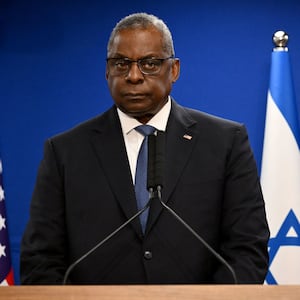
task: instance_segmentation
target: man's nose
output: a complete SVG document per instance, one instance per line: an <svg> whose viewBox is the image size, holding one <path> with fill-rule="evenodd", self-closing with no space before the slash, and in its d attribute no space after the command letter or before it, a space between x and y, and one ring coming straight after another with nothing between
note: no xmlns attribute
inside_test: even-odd
<svg viewBox="0 0 300 300"><path fill-rule="evenodd" d="M134 82L144 80L144 76L139 67L138 63L136 62L132 62L129 68L128 75L127 73L126 79L127 79Z"/></svg>

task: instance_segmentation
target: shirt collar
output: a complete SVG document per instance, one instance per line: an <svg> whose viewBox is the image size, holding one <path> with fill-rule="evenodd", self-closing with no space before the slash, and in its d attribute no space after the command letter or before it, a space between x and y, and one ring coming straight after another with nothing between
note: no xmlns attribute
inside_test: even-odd
<svg viewBox="0 0 300 300"><path fill-rule="evenodd" d="M152 126L156 128L157 130L164 131L166 130L167 123L171 109L171 102L170 97L169 95L167 103L163 106L157 114L153 116L153 118L146 124ZM142 124L134 118L129 116L124 113L118 108L117 109L117 110L119 117L123 133L123 134L127 135L128 134L136 127Z"/></svg>

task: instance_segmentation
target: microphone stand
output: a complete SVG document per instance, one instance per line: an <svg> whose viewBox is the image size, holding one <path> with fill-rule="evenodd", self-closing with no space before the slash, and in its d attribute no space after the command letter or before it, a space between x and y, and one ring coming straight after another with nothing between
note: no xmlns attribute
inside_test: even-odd
<svg viewBox="0 0 300 300"><path fill-rule="evenodd" d="M153 198L157 198L155 196L157 193L157 197L161 205L170 213L199 241L206 247L208 251L214 255L229 271L232 275L234 283L235 284L239 283L234 270L227 261L210 246L201 236L196 233L194 229L183 220L178 214L162 201L162 180L163 182L162 173L164 160L164 137L163 133L158 131L156 136L149 135L148 143L150 142L148 161L148 179L147 188L149 192L149 198L148 202L145 207L140 210L129 219L107 236L87 252L70 265L65 273L64 278L62 284L66 285L70 274L75 267L82 261L114 236L126 226L134 220L139 216L147 209L148 209ZM158 136L158 142L156 141Z"/></svg>

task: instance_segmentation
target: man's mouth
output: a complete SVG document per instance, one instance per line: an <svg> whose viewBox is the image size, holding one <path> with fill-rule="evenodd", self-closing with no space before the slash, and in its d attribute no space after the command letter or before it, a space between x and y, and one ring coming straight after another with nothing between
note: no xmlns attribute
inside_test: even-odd
<svg viewBox="0 0 300 300"><path fill-rule="evenodd" d="M127 93L123 96L125 96L125 98L132 100L141 100L145 99L146 95L141 93Z"/></svg>

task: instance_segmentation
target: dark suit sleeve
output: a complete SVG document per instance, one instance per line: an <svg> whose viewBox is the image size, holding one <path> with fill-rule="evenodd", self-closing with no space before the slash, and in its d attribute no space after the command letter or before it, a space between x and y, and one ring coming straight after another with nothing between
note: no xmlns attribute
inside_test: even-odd
<svg viewBox="0 0 300 300"><path fill-rule="evenodd" d="M236 129L232 147L229 152L226 164L225 184L224 189L223 214L221 226L221 239L220 249L221 253L227 261L231 264L237 275L238 283L263 283L268 269L268 253L267 246L269 235L269 231L266 219L264 203L257 171L256 165L250 145L245 127L243 126ZM221 264L214 277L216 283L232 283L232 279L228 274L228 270Z"/></svg>
<svg viewBox="0 0 300 300"><path fill-rule="evenodd" d="M64 251L67 249L66 242L64 216L63 169L59 169L51 141L50 140L45 143L44 158L40 164L35 188L32 199L30 211L30 220L24 233L21 245L20 274L22 284L59 284L62 282L64 273L66 268L66 255Z"/></svg>

